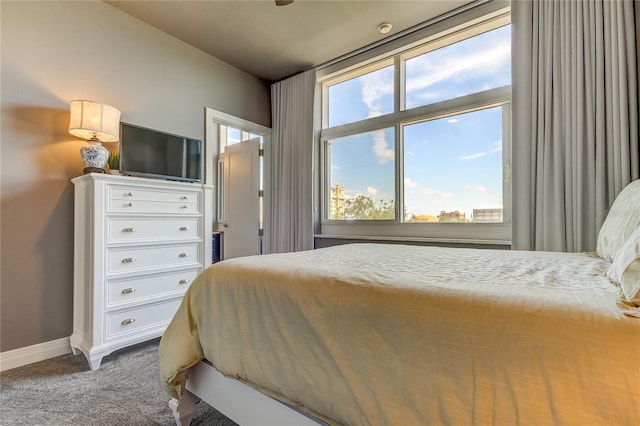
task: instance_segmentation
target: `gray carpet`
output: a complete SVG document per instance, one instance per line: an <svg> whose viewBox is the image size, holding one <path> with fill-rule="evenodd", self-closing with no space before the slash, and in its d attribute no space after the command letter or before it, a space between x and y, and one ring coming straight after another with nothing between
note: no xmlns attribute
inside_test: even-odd
<svg viewBox="0 0 640 426"><path fill-rule="evenodd" d="M169 399L160 382L158 368L158 339L119 351L104 358L98 370L91 372L83 355L66 355L0 373L0 426L22 425L174 425L173 418L167 404ZM232 426L236 424L202 401L198 406L191 424L196 425Z"/></svg>

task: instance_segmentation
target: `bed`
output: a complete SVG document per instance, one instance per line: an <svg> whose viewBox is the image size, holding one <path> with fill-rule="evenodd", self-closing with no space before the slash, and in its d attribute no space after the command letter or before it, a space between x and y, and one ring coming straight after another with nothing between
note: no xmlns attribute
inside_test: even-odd
<svg viewBox="0 0 640 426"><path fill-rule="evenodd" d="M196 397L214 404L232 388L207 387L205 377L233 383L294 414L291 420L268 420L262 412L245 423L300 424L304 422L353 425L482 424L543 424L618 425L637 424L640 414L640 323L637 293L640 282L640 181L624 189L614 204L598 238L598 253L531 252L373 244L351 244L308 251L230 259L211 266L194 281L160 343L160 375L174 401L177 419L187 423L191 404ZM259 412L261 402L235 401L239 412Z"/></svg>

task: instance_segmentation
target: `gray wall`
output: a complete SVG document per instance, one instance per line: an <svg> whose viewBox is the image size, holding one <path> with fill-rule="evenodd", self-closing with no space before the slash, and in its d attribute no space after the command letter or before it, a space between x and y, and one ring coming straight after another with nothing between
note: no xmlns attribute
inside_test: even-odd
<svg viewBox="0 0 640 426"><path fill-rule="evenodd" d="M113 105L122 111L122 121L202 139L205 131L204 108L210 107L266 126L270 126L269 87L266 83L149 26L100 1L48 1L40 2L0 1L1 64L0 73L1 106L0 173L1 202L0 215L1 262L0 267L0 353L69 336L72 330L73 244L73 189L70 179L82 174L83 164L78 153L83 141L68 134L68 102L73 99L88 99Z"/></svg>

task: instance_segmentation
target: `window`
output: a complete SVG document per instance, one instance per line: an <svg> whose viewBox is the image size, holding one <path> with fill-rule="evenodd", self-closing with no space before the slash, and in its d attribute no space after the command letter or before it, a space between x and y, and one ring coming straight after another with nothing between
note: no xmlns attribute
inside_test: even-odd
<svg viewBox="0 0 640 426"><path fill-rule="evenodd" d="M263 137L260 135L241 130L237 128L226 125L220 124L218 125L219 133L219 153L224 152L225 147L231 145L243 142L244 141L256 138L259 138L262 145L263 141Z"/></svg>
<svg viewBox="0 0 640 426"><path fill-rule="evenodd" d="M329 182L330 198L329 219L334 220L395 220L395 209L394 198L395 154L393 128L387 128L341 138L334 139L327 144L327 152L330 164Z"/></svg>
<svg viewBox="0 0 640 426"><path fill-rule="evenodd" d="M394 112L394 69L392 65L384 66L389 61L379 64L384 67L349 79L339 83L328 86L328 116L329 126L333 127Z"/></svg>
<svg viewBox="0 0 640 426"><path fill-rule="evenodd" d="M339 235L501 241L510 241L510 141L511 29L508 10L481 21L477 20L434 36L422 44L414 43L407 49L396 49L392 55L372 60L360 67L352 66L345 72L334 73L323 81L322 177L322 234Z"/></svg>
<svg viewBox="0 0 640 426"><path fill-rule="evenodd" d="M404 206L407 213L405 220L411 222L474 222L478 213L488 209L502 209L502 131L503 111L501 106L497 106L437 119L423 121L403 126L404 144Z"/></svg>
<svg viewBox="0 0 640 426"><path fill-rule="evenodd" d="M405 100L407 109L438 102L488 90L488 89L510 85L511 81L510 52L510 26L507 25L413 57L405 61Z"/></svg>

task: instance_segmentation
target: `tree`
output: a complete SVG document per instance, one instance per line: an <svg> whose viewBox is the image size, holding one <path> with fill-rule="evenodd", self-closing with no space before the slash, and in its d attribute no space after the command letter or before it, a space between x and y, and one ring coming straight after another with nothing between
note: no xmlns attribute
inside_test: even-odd
<svg viewBox="0 0 640 426"><path fill-rule="evenodd" d="M393 200L388 201L380 200L376 203L371 196L365 195L358 195L357 197L351 198L345 200L344 209L345 219L350 220L393 220L395 217L395 205Z"/></svg>

